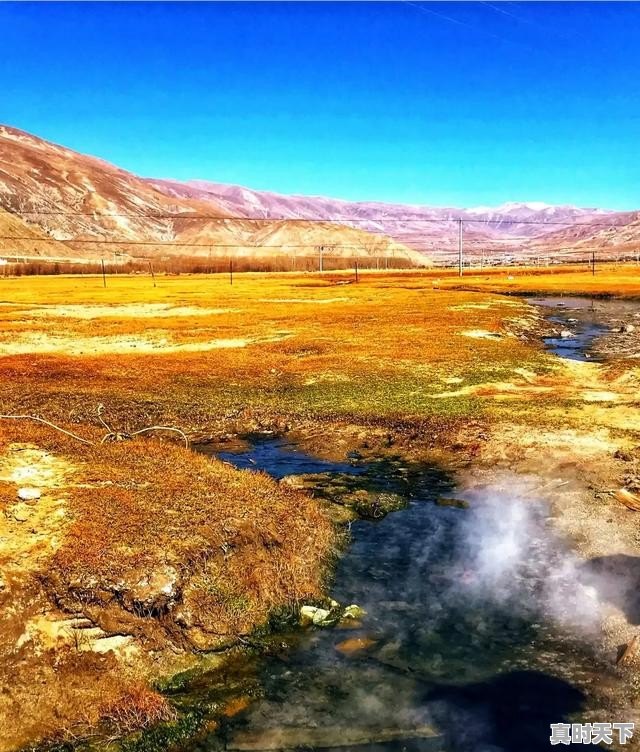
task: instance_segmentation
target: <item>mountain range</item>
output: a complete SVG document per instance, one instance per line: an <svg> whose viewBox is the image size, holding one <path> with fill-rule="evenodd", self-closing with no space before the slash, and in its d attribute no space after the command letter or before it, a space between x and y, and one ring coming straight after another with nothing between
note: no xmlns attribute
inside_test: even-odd
<svg viewBox="0 0 640 752"><path fill-rule="evenodd" d="M286 195L200 180L186 182L141 177L94 157L87 156L9 126L0 126L0 256L94 259L117 254L125 257L210 256L316 256L320 247L327 255L401 258L416 264L428 264L440 258L451 258L457 248L459 226L462 219L465 253L501 257L512 254L533 255L553 252L560 253L595 248L617 254L634 252L640 243L640 213L551 205L540 202L509 202L496 207L433 207L366 201L348 201L317 196Z"/></svg>

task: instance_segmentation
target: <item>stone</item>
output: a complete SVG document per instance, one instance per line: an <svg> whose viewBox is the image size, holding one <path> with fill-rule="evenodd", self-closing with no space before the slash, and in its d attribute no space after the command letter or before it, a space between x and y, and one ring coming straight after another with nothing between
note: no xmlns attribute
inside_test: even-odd
<svg viewBox="0 0 640 752"><path fill-rule="evenodd" d="M635 331L635 326L632 324L627 324L624 328L624 332L627 333L631 333Z"/></svg>
<svg viewBox="0 0 640 752"><path fill-rule="evenodd" d="M444 506L451 507L459 509L468 509L470 505L466 500L450 497L440 497L436 502L438 506Z"/></svg>
<svg viewBox="0 0 640 752"><path fill-rule="evenodd" d="M34 502L41 498L42 493L40 489L32 487L23 487L18 489L17 496L23 501L30 501Z"/></svg>
<svg viewBox="0 0 640 752"><path fill-rule="evenodd" d="M355 637L346 639L335 645L335 650L343 655L348 656L367 650L377 644L377 640L366 637Z"/></svg>
<svg viewBox="0 0 640 752"><path fill-rule="evenodd" d="M348 619L359 620L366 616L367 612L361 607L355 604L351 604L344 609L342 617L344 619Z"/></svg>
<svg viewBox="0 0 640 752"><path fill-rule="evenodd" d="M622 666L628 666L637 660L640 647L640 635L635 635L624 648L617 661L617 665Z"/></svg>
<svg viewBox="0 0 640 752"><path fill-rule="evenodd" d="M335 613L327 609L308 605L300 607L300 622L303 626L307 626L311 625L321 627L327 627L334 626L337 622L339 617L339 613Z"/></svg>
<svg viewBox="0 0 640 752"><path fill-rule="evenodd" d="M563 338L570 338L574 337L574 333L569 330L564 329L560 333L560 337Z"/></svg>

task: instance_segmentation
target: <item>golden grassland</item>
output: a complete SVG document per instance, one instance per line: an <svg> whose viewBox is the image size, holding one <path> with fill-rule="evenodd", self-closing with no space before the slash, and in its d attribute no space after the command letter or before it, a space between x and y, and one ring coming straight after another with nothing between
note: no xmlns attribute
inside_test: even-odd
<svg viewBox="0 0 640 752"><path fill-rule="evenodd" d="M139 682L167 668L149 663L149 655L167 648L182 654L222 647L260 627L275 609L322 597L328 565L339 539L324 511L310 497L258 473L237 470L197 454L175 442L148 437L105 444L97 406L104 405L103 417L115 431L132 431L154 424L175 425L194 435L221 437L259 430L314 430L325 452L336 452L340 435L364 447L374 434L401 448L443 445L462 457L472 451L463 438L471 425L477 433L508 422L517 442L534 426L590 429L594 421L613 431L632 431L628 408L636 402L638 376L631 365L623 374L590 364L564 364L543 351L536 331L540 314L520 299L495 293L640 294L640 272L633 267L605 268L594 277L579 269L544 274L494 270L481 275L428 272L363 273L356 285L349 274L241 274L230 285L227 275L158 277L111 275L104 289L101 277L0 278L0 414L40 415L95 443L91 447L37 423L0 420L0 577L2 686L7 689L0 700L0 749L14 749L33 739L77 733L100 722L122 727L170 717L171 709ZM16 517L16 490L27 478L43 487L43 498ZM58 625L71 618L88 620L101 633L88 649L78 649L83 630ZM46 684L47 692L32 693L33 684ZM115 649L97 653L99 643Z"/></svg>
<svg viewBox="0 0 640 752"><path fill-rule="evenodd" d="M510 294L574 295L640 298L640 266L633 264L596 263L595 274L587 263L577 265L560 265L548 267L530 267L498 268L481 271L474 269L465 270L462 280L455 273L449 272L443 279L442 287L505 293Z"/></svg>
<svg viewBox="0 0 640 752"><path fill-rule="evenodd" d="M435 288L430 275L364 275L356 286L341 275L238 275L232 287L225 276L160 278L155 289L147 277L111 277L105 290L98 278L39 278L7 280L2 295L0 348L4 411L34 409L51 418L95 423L95 405L103 402L115 421L122 420L128 428L157 419L176 421L189 428L205 428L226 415L240 412L314 419L338 418L379 421L444 419L473 413L479 408L468 398L446 399L451 384L509 379L514 367L540 361L539 354L515 337L499 336L506 321L531 315L519 301ZM79 318L72 306L85 306L92 318ZM114 316L105 315L104 306L119 306ZM177 308L175 317L165 315L172 308Z"/></svg>

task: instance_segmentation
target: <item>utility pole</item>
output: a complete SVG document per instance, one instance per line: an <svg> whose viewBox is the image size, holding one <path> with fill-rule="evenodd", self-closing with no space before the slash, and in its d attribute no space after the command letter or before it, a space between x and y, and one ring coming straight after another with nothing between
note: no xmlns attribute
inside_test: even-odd
<svg viewBox="0 0 640 752"><path fill-rule="evenodd" d="M356 258L355 263L355 281L357 284L359 280L358 271L358 262Z"/></svg>
<svg viewBox="0 0 640 752"><path fill-rule="evenodd" d="M153 286L154 288L156 287L156 283L154 271L153 266L151 261L149 261L149 265L150 271L152 278L153 282Z"/></svg>
<svg viewBox="0 0 640 752"><path fill-rule="evenodd" d="M323 246L319 246L319 272L322 273L323 271L323 254L324 248Z"/></svg>
<svg viewBox="0 0 640 752"><path fill-rule="evenodd" d="M458 256L459 276L462 277L463 275L463 220L458 218Z"/></svg>
<svg viewBox="0 0 640 752"><path fill-rule="evenodd" d="M592 249L592 265L591 263L592 269L592 276L595 276L595 249Z"/></svg>
<svg viewBox="0 0 640 752"><path fill-rule="evenodd" d="M230 285L233 285L233 260L231 257L229 260L229 271L230 281Z"/></svg>
<svg viewBox="0 0 640 752"><path fill-rule="evenodd" d="M104 259L101 259L102 272L103 282L103 287L106 288L106 279L105 266Z"/></svg>

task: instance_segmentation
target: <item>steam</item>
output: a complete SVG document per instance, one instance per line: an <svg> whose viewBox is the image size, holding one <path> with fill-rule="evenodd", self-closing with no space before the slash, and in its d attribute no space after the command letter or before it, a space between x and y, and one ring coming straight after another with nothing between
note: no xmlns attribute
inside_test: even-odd
<svg viewBox="0 0 640 752"><path fill-rule="evenodd" d="M600 600L613 587L601 577L596 587L586 581L584 563L554 531L549 523L547 503L535 495L536 485L540 486L540 479L509 475L502 479L500 485L471 491L466 495L471 501L471 508L461 527L460 554L462 565L470 574L463 581L468 594L508 607L516 614L535 616L550 620L565 629L577 631L582 638L596 635L608 605L606 599Z"/></svg>

